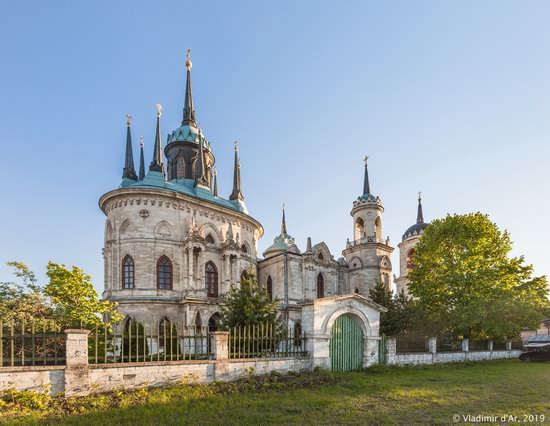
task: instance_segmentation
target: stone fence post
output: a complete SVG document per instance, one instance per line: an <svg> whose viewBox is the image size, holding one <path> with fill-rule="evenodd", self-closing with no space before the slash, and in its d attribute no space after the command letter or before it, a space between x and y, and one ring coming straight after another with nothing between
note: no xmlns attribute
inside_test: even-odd
<svg viewBox="0 0 550 426"><path fill-rule="evenodd" d="M506 350L507 351L511 351L512 349L512 341L506 341L506 348L505 346Z"/></svg>
<svg viewBox="0 0 550 426"><path fill-rule="evenodd" d="M79 329L65 329L66 339L66 353L65 384L65 396L85 395L89 393L90 385L88 359L88 338L89 330Z"/></svg>
<svg viewBox="0 0 550 426"><path fill-rule="evenodd" d="M462 340L462 351L465 352L469 352L469 340L470 339L466 338Z"/></svg>
<svg viewBox="0 0 550 426"><path fill-rule="evenodd" d="M437 338L435 337L430 337L428 341L428 351L433 354L435 354L437 351Z"/></svg>
<svg viewBox="0 0 550 426"><path fill-rule="evenodd" d="M396 349L396 338L394 337L387 337L386 340L386 357L387 357L386 361L388 365L393 364L395 363Z"/></svg>
<svg viewBox="0 0 550 426"><path fill-rule="evenodd" d="M492 352L494 347L494 343L491 339L489 342L488 340L488 351Z"/></svg>
<svg viewBox="0 0 550 426"><path fill-rule="evenodd" d="M212 345L214 360L227 360L229 357L229 332L225 331L216 331L211 333L213 341L213 347Z"/></svg>

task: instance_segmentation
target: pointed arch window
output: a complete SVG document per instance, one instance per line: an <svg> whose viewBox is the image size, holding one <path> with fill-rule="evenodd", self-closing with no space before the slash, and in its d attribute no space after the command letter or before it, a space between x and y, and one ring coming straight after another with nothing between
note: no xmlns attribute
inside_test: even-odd
<svg viewBox="0 0 550 426"><path fill-rule="evenodd" d="M209 332L216 331L218 331L218 327L220 323L221 319L221 317L219 313L214 313L210 318L208 322L208 326Z"/></svg>
<svg viewBox="0 0 550 426"><path fill-rule="evenodd" d="M218 274L217 269L213 262L208 261L205 266L205 278L207 294L207 297L217 298L219 293L218 292Z"/></svg>
<svg viewBox="0 0 550 426"><path fill-rule="evenodd" d="M324 260L324 256L322 252L319 252L318 257L317 255L318 260Z"/></svg>
<svg viewBox="0 0 550 426"><path fill-rule="evenodd" d="M299 347L301 346L302 342L302 327L300 322L296 322L293 333L293 345Z"/></svg>
<svg viewBox="0 0 550 426"><path fill-rule="evenodd" d="M168 257L162 256L157 263L157 288L164 290L171 290L172 288L173 278L172 263Z"/></svg>
<svg viewBox="0 0 550 426"><path fill-rule="evenodd" d="M208 234L205 239L205 241L209 244L215 244L215 241L212 235L210 234Z"/></svg>
<svg viewBox="0 0 550 426"><path fill-rule="evenodd" d="M172 329L173 325L169 319L165 317L162 320L159 325L159 349L163 349L167 346L166 343L170 341L173 337L175 330Z"/></svg>
<svg viewBox="0 0 550 426"><path fill-rule="evenodd" d="M133 259L130 255L126 255L123 260L122 265L122 285L123 289L130 289L134 288L135 284L135 267Z"/></svg>
<svg viewBox="0 0 550 426"><path fill-rule="evenodd" d="M324 296L324 278L322 274L320 272L317 277L317 283L316 287L317 291L317 298L323 298Z"/></svg>
<svg viewBox="0 0 550 426"><path fill-rule="evenodd" d="M268 276L266 286L266 288L269 300L273 300L273 287L272 280L271 276Z"/></svg>
<svg viewBox="0 0 550 426"><path fill-rule="evenodd" d="M415 253L415 249L413 248L408 251L406 259L406 264L407 270L411 270L415 268L414 267L413 257Z"/></svg>
<svg viewBox="0 0 550 426"><path fill-rule="evenodd" d="M248 254L248 249L246 245L247 244L243 244L241 247L241 251L245 254Z"/></svg>
<svg viewBox="0 0 550 426"><path fill-rule="evenodd" d="M249 274L248 273L246 270L244 270L241 272L240 279L242 281L249 278Z"/></svg>

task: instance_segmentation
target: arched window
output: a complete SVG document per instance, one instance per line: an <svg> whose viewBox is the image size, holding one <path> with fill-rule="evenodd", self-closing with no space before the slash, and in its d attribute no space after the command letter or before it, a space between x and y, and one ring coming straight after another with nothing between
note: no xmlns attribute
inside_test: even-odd
<svg viewBox="0 0 550 426"><path fill-rule="evenodd" d="M202 321L201 316L199 311L197 311L195 318L195 334L199 334L199 336L202 332Z"/></svg>
<svg viewBox="0 0 550 426"><path fill-rule="evenodd" d="M221 317L219 313L214 313L210 318L208 322L209 331L211 332L213 331L217 331L221 318Z"/></svg>
<svg viewBox="0 0 550 426"><path fill-rule="evenodd" d="M244 243L241 247L241 251L246 254L248 253L248 249L246 245Z"/></svg>
<svg viewBox="0 0 550 426"><path fill-rule="evenodd" d="M157 288L160 289L167 290L165 289L172 290L172 283L173 279L172 272L172 263L168 257L162 256L157 263Z"/></svg>
<svg viewBox="0 0 550 426"><path fill-rule="evenodd" d="M166 342L169 341L170 337L170 333L172 328L172 324L167 318L163 318L161 322L159 324L159 334L158 339L159 345L159 349L164 349L166 346Z"/></svg>
<svg viewBox="0 0 550 426"><path fill-rule="evenodd" d="M293 340L294 347L295 346L301 346L302 330L301 323L299 322L297 322L294 327Z"/></svg>
<svg viewBox="0 0 550 426"><path fill-rule="evenodd" d="M409 250L408 254L407 252L406 265L408 270L410 270L414 269L413 257L415 253L415 249L414 248L410 250Z"/></svg>
<svg viewBox="0 0 550 426"><path fill-rule="evenodd" d="M376 241L378 242L382 240L382 232L381 221L380 217L377 217L375 221L375 225Z"/></svg>
<svg viewBox="0 0 550 426"><path fill-rule="evenodd" d="M134 280L135 276L135 271L133 258L129 255L126 255L123 260L122 265L122 287L125 289L129 289L134 288L135 284Z"/></svg>
<svg viewBox="0 0 550 426"><path fill-rule="evenodd" d="M241 273L240 278L241 281L245 279L248 279L249 277L249 275L247 271L245 270L244 269Z"/></svg>
<svg viewBox="0 0 550 426"><path fill-rule="evenodd" d="M355 288L354 292L355 294L359 294L359 289L357 288Z"/></svg>
<svg viewBox="0 0 550 426"><path fill-rule="evenodd" d="M317 287L316 285L317 291L317 298L323 298L324 296L324 278L322 274L320 272L317 277Z"/></svg>
<svg viewBox="0 0 550 426"><path fill-rule="evenodd" d="M266 288L269 300L273 300L273 287L272 280L271 276L268 276L267 281Z"/></svg>
<svg viewBox="0 0 550 426"><path fill-rule="evenodd" d="M207 298L208 297L218 298L218 274L217 269L213 262L208 261L205 266L205 278L207 294Z"/></svg>
<svg viewBox="0 0 550 426"><path fill-rule="evenodd" d="M366 235L365 230L365 226L364 221L362 218L358 218L355 223L354 236L354 240L359 240L363 239Z"/></svg>
<svg viewBox="0 0 550 426"><path fill-rule="evenodd" d="M124 325L124 332L127 334L131 331L132 327L132 319L133 318L129 317L125 320Z"/></svg>
<svg viewBox="0 0 550 426"><path fill-rule="evenodd" d="M215 244L215 241L212 235L210 234L208 234L205 239L208 244Z"/></svg>
<svg viewBox="0 0 550 426"><path fill-rule="evenodd" d="M324 260L324 257L322 252L319 252L318 256L316 257L320 260Z"/></svg>

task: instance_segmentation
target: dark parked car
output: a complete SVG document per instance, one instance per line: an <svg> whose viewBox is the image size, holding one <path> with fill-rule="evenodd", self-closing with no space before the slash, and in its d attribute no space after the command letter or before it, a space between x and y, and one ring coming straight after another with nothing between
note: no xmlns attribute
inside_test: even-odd
<svg viewBox="0 0 550 426"><path fill-rule="evenodd" d="M522 361L527 361L525 362L534 361L550 361L550 343L549 345L541 346L536 348L532 348L525 352L520 355L519 358Z"/></svg>

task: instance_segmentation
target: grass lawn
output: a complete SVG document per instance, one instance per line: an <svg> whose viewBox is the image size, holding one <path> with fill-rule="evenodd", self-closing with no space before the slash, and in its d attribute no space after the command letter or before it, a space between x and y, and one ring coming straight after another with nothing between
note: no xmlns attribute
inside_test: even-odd
<svg viewBox="0 0 550 426"><path fill-rule="evenodd" d="M550 424L550 364L534 363L525 364L515 360L459 364L411 368L378 368L352 373L316 373L300 375L270 384L259 384L251 379L243 383L217 388L213 386L180 386L166 389L142 390L140 394L122 402L118 408L101 408L101 401L86 408L90 412L44 419L39 411L27 412L27 417L9 418L0 411L0 422L23 424L104 425L221 424L227 425L258 424L313 424L318 425L353 424L454 424L452 415L515 415L524 424L524 415L545 415L544 424ZM112 394L109 398L121 397Z"/></svg>

